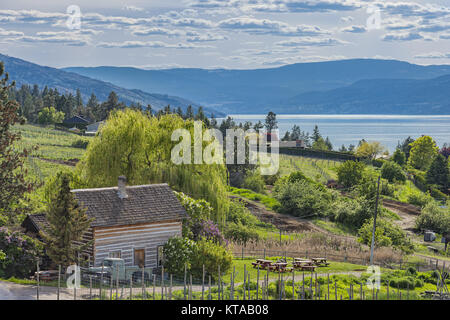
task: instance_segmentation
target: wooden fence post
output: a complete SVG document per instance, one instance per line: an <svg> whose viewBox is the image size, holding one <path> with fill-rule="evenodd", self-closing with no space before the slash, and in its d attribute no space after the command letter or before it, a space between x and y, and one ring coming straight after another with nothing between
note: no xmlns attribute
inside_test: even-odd
<svg viewBox="0 0 450 320"><path fill-rule="evenodd" d="M39 293L40 287L39 289L40 282L39 284L40 280L40 273L39 264L39 260L38 258L36 263L37 265L37 276L36 281L37 279L37 285L36 290L37 288L36 296L36 300L39 300Z"/></svg>
<svg viewBox="0 0 450 320"><path fill-rule="evenodd" d="M131 275L130 280L130 300L132 300L132 296L133 284L133 280Z"/></svg>
<svg viewBox="0 0 450 320"><path fill-rule="evenodd" d="M202 300L204 300L204 288L205 272L205 266L203 263L202 268Z"/></svg>
<svg viewBox="0 0 450 320"><path fill-rule="evenodd" d="M164 266L162 266L161 273L161 300L164 300Z"/></svg>
<svg viewBox="0 0 450 320"><path fill-rule="evenodd" d="M187 276L187 265L185 262L184 278L184 300L186 300L186 282L187 278L186 280Z"/></svg>
<svg viewBox="0 0 450 320"><path fill-rule="evenodd" d="M60 288L61 272L61 265L59 265L58 268L58 280L57 295L57 300L61 299L60 298Z"/></svg>
<svg viewBox="0 0 450 320"><path fill-rule="evenodd" d="M256 300L259 300L259 282L260 270L259 265L258 263L257 272L257 277L256 292Z"/></svg>
<svg viewBox="0 0 450 320"><path fill-rule="evenodd" d="M153 300L157 299L156 298L156 274L153 274Z"/></svg>

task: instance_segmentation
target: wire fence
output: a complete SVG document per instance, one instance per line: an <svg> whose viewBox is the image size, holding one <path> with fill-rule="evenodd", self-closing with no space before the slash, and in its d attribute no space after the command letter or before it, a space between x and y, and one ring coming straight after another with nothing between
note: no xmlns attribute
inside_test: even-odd
<svg viewBox="0 0 450 320"><path fill-rule="evenodd" d="M75 267L71 272L67 272L60 267L52 271L39 271L35 274L36 286L36 299L71 300L232 300L271 300L275 299L314 300L379 300L418 299L418 295L409 285L401 287L398 283L394 284L388 281L370 289L367 285L367 280L350 272L339 274L350 278L345 286L334 277L339 272L299 271L294 268L289 272L271 271L254 267L250 264L243 264L243 270L236 271L236 265L231 273L224 274L218 269L214 275L208 274L203 266L203 274L199 277L194 277L185 266L184 276L175 276L166 272L163 268L113 267ZM295 258L311 259L320 257L332 262L345 262L368 266L369 262L358 257L330 254L326 256L321 252L295 252L275 250L251 250L242 249L238 252L234 252L234 259L277 259L289 262ZM449 269L444 263L439 265L439 260L429 258L429 261L411 263L406 261L390 265L379 265L380 267L396 269L406 269L413 266L417 271L437 271L441 278L437 280L435 291L425 293L424 297L439 299L449 299L447 286ZM240 277L236 280L240 272Z"/></svg>

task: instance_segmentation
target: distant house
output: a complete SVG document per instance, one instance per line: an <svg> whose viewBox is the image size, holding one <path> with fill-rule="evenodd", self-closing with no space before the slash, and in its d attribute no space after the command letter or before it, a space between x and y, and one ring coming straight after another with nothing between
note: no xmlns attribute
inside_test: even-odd
<svg viewBox="0 0 450 320"><path fill-rule="evenodd" d="M77 115L63 121L63 125L70 128L75 127L79 129L86 129L87 125L88 125L92 122L91 121L90 119L86 119L80 116Z"/></svg>
<svg viewBox="0 0 450 320"><path fill-rule="evenodd" d="M267 132L265 133L264 133L266 137L266 141L268 142L277 141L279 140L278 135L275 133Z"/></svg>
<svg viewBox="0 0 450 320"><path fill-rule="evenodd" d="M304 141L302 140L296 140L292 141L279 141L279 147L282 148L306 148L306 145Z"/></svg>
<svg viewBox="0 0 450 320"><path fill-rule="evenodd" d="M82 252L83 258L90 261L95 266L101 266L104 258L112 257L124 259L125 266L159 267L161 260L162 247L172 236L181 236L183 219L187 217L185 210L170 187L166 184L158 184L134 186L126 186L126 177L119 177L118 187L72 190L80 205L86 208L86 213L90 218L94 218L90 228L83 237L83 242L93 239L93 243L86 251ZM40 230L44 230L47 223L44 213L36 215L28 215L22 224L28 233L38 234Z"/></svg>
<svg viewBox="0 0 450 320"><path fill-rule="evenodd" d="M103 124L106 122L104 121L100 121L98 122L97 122L87 125L85 133L87 135L95 135Z"/></svg>

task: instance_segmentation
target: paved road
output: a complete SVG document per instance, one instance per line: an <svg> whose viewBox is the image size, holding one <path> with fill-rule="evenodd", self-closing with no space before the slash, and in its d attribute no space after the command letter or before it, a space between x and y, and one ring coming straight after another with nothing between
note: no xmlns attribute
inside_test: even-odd
<svg viewBox="0 0 450 320"><path fill-rule="evenodd" d="M0 300L36 300L37 289L35 285L22 285L14 283L8 282L0 281ZM44 300L57 300L57 289L53 287L40 287L39 299ZM63 289L60 293L60 300L71 300L74 298L73 294L71 290Z"/></svg>

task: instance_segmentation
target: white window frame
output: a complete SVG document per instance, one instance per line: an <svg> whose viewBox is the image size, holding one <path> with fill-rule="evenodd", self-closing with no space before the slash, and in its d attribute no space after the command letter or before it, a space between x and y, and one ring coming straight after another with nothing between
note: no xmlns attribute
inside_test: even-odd
<svg viewBox="0 0 450 320"><path fill-rule="evenodd" d="M122 256L122 250L119 249L119 250L110 251L108 255L110 259L111 258L119 258L119 260ZM119 256L118 257L114 255L118 253L119 253Z"/></svg>

